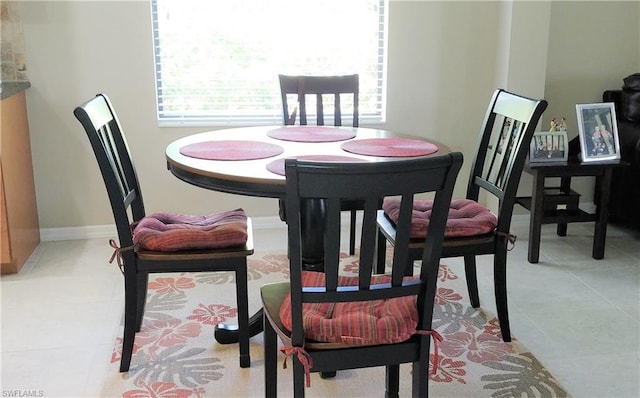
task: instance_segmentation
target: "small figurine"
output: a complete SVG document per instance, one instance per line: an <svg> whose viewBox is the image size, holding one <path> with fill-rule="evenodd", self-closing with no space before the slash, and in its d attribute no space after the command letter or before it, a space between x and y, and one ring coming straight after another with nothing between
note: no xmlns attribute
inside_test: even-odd
<svg viewBox="0 0 640 398"><path fill-rule="evenodd" d="M567 125L566 118L562 116L559 128L560 131L567 131Z"/></svg>
<svg viewBox="0 0 640 398"><path fill-rule="evenodd" d="M554 132L557 131L558 125L557 118L555 117L551 120L550 125L550 132Z"/></svg>

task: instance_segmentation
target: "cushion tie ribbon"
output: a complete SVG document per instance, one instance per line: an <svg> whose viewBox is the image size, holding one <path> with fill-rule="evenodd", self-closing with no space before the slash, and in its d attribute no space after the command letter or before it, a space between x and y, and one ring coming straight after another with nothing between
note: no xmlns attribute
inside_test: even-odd
<svg viewBox="0 0 640 398"><path fill-rule="evenodd" d="M124 262L122 256L122 252L134 249L134 245L133 245L126 247L120 248L117 244L114 239L110 239L109 242L110 246L115 249L108 263L112 263L116 258L117 260L117 264L122 274L123 272L124 275Z"/></svg>
<svg viewBox="0 0 640 398"><path fill-rule="evenodd" d="M434 345L434 358L433 369L432 374L436 374L438 366L439 358L439 354L438 343L443 341L443 337L437 331L433 330L428 331L426 330L416 330L416 334L423 335L431 335Z"/></svg>
<svg viewBox="0 0 640 398"><path fill-rule="evenodd" d="M501 231L496 231L496 235L497 235L504 238L507 251L512 251L515 246L515 241L516 243L517 236L510 233L500 232Z"/></svg>
<svg viewBox="0 0 640 398"><path fill-rule="evenodd" d="M280 351L285 354L285 358L283 364L283 369L286 369L287 365L286 366L287 357L297 355L298 360L299 360L304 368L306 380L306 386L310 388L310 370L313 365L313 360L303 347L285 346L280 347Z"/></svg>

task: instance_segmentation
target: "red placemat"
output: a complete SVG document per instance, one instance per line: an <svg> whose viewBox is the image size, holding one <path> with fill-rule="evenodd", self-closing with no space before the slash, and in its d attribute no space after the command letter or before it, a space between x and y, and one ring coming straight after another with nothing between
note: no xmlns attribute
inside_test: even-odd
<svg viewBox="0 0 640 398"><path fill-rule="evenodd" d="M274 144L254 141L230 140L222 140L220 141L210 141L202 142L186 145L180 148L180 153L185 156L201 159L212 160L250 160L267 158L279 155L285 150L281 147Z"/></svg>
<svg viewBox="0 0 640 398"><path fill-rule="evenodd" d="M272 138L280 140L300 142L329 142L342 141L353 138L357 135L355 132L327 126L296 126L294 127L283 127L268 131L267 135Z"/></svg>
<svg viewBox="0 0 640 398"><path fill-rule="evenodd" d="M327 155L307 155L294 158L301 160L306 160L328 162L364 162L365 160L357 158L345 156ZM285 175L285 169L284 171L285 162L285 158L281 158L271 162L266 165L267 170L273 173L280 175Z"/></svg>
<svg viewBox="0 0 640 398"><path fill-rule="evenodd" d="M362 155L392 157L411 157L428 155L434 153L438 150L437 146L429 142L415 139L399 138L375 138L371 139L354 140L342 144L341 147L344 151Z"/></svg>

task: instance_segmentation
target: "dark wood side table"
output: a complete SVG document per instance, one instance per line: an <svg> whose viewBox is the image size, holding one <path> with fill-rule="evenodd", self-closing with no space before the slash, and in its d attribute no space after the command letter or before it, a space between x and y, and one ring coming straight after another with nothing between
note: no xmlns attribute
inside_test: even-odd
<svg viewBox="0 0 640 398"><path fill-rule="evenodd" d="M541 228L542 224L557 224L557 236L566 236L568 223L595 221L592 256L595 259L602 259L604 255L608 214L607 206L609 201L610 187L613 168L625 166L629 163L620 160L603 162L588 162L584 163L577 159L571 159L567 162L555 163L526 163L523 170L533 176L532 191L532 197L517 197L516 202L530 211L528 258L529 263L537 263L539 259ZM578 207L580 195L571 189L571 177L595 176L597 180L596 186L600 188L595 213L588 213ZM552 177L560 177L560 186L545 186L545 180Z"/></svg>

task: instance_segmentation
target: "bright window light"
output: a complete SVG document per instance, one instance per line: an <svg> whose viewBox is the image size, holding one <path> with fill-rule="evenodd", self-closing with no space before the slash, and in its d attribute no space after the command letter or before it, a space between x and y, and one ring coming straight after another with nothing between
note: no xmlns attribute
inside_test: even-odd
<svg viewBox="0 0 640 398"><path fill-rule="evenodd" d="M153 29L158 115L160 125L178 125L185 124L216 125L282 123L282 115L278 74L336 75L357 73L360 77L360 123L384 122L386 65L387 0L152 0Z"/></svg>

